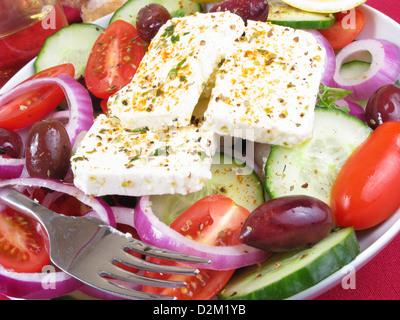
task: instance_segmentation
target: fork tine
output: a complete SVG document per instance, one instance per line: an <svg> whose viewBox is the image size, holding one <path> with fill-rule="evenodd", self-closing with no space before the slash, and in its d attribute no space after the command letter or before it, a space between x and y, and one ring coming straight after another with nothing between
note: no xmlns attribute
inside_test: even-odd
<svg viewBox="0 0 400 320"><path fill-rule="evenodd" d="M130 267L136 268L147 271L166 273L170 273L188 275L195 275L199 273L199 270L195 268L174 266L154 263L134 256L123 250L119 255L115 255L112 262L117 262Z"/></svg>
<svg viewBox="0 0 400 320"><path fill-rule="evenodd" d="M123 281L147 286L166 287L166 288L170 287L175 288L182 287L187 285L187 283L183 281L173 281L154 278L147 277L142 275L130 272L113 265L111 265L107 271L103 271L98 274L102 277L109 277Z"/></svg>
<svg viewBox="0 0 400 320"><path fill-rule="evenodd" d="M183 262L198 264L209 264L210 260L209 259L193 256L186 254L173 251L156 247L133 238L129 239L129 245L125 245L124 248L126 250L132 250L143 254L152 256L158 258Z"/></svg>

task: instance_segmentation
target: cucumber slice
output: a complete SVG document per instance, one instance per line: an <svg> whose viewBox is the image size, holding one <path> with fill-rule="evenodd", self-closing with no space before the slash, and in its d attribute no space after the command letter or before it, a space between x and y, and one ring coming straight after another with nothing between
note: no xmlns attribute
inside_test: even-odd
<svg viewBox="0 0 400 320"><path fill-rule="evenodd" d="M84 76L87 62L92 49L98 37L104 29L98 25L86 23L80 23L78 24L72 24L61 29L51 36L46 39L44 45L39 53L34 65L35 71L36 72L58 65L65 63L72 63L75 68L75 78L78 79Z"/></svg>
<svg viewBox="0 0 400 320"><path fill-rule="evenodd" d="M369 62L358 60L354 60L344 63L341 67L339 72L341 76L342 77L348 79L358 77L366 72L367 72L370 67L371 63Z"/></svg>
<svg viewBox="0 0 400 320"><path fill-rule="evenodd" d="M341 167L350 155L369 135L373 130L359 119L338 109L316 108L313 133L312 138L300 145L290 148L273 145L265 166L266 180L266 190L270 198L274 198L282 196L300 194L312 196L330 204L330 198L331 188Z"/></svg>
<svg viewBox="0 0 400 320"><path fill-rule="evenodd" d="M181 214L188 208L197 201L209 195L216 194L222 194L228 196L237 204L246 208L251 212L265 201L263 186L261 182L251 168L241 163L240 164L230 157L218 152L214 157L211 168L212 174L212 179L207 183L203 189L197 192L184 195L177 194L169 195L154 195L149 198L152 203L153 212L158 216L160 220L169 225Z"/></svg>
<svg viewBox="0 0 400 320"><path fill-rule="evenodd" d="M327 237L316 244L311 248L304 249L291 252L274 254L261 264L248 267L241 270L237 271L219 295L219 298L229 300L237 299L248 300L252 299L269 300L279 300L286 299L316 284L352 261L360 252L359 245L353 228L345 228L334 231Z"/></svg>
<svg viewBox="0 0 400 320"><path fill-rule="evenodd" d="M165 7L173 17L176 11L181 10L187 15L193 14L197 12L201 12L201 5L195 1L189 0L179 0L181 1L173 0L129 0L117 10L111 18L110 23L116 20L121 19L130 23L136 27L136 18L139 10L148 5L152 3L159 4Z"/></svg>
<svg viewBox="0 0 400 320"><path fill-rule="evenodd" d="M279 0L269 0L270 9L267 21L279 25L286 26L299 29L326 29L332 26L335 22L335 16L336 15L332 14L309 12L304 11L291 6Z"/></svg>

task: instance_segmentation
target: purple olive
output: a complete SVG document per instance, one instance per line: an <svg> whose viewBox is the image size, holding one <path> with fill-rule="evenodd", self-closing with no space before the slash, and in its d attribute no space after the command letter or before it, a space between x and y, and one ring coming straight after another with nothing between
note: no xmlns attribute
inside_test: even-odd
<svg viewBox="0 0 400 320"><path fill-rule="evenodd" d="M252 212L244 224L239 235L239 239L242 243L271 252L281 252L304 248L312 245L326 237L330 233L333 226L333 220L331 210L329 206L320 200L309 196L300 195L298 196L288 196L272 199L265 202Z"/></svg>
<svg viewBox="0 0 400 320"><path fill-rule="evenodd" d="M17 133L13 131L8 129L0 128L0 155L12 158L20 158L23 154L23 143L21 138Z"/></svg>
<svg viewBox="0 0 400 320"><path fill-rule="evenodd" d="M168 10L164 6L157 4L153 3L146 6L139 10L136 21L136 27L141 38L149 44L159 30L162 25L172 18Z"/></svg>
<svg viewBox="0 0 400 320"><path fill-rule="evenodd" d="M365 111L365 115L367 123L372 129L376 129L378 126L384 122L391 121L400 121L400 86L393 84L388 84L390 85L385 85L380 88L369 98Z"/></svg>
<svg viewBox="0 0 400 320"><path fill-rule="evenodd" d="M210 12L229 11L240 16L246 24L248 20L263 21L265 22L267 20L269 12L269 5L268 1L264 0L226 0L215 5L208 11Z"/></svg>
<svg viewBox="0 0 400 320"><path fill-rule="evenodd" d="M33 177L46 178L63 179L70 167L71 145L67 131L61 122L57 120L43 120L35 123L31 128L27 137L25 150L26 166L29 175Z"/></svg>

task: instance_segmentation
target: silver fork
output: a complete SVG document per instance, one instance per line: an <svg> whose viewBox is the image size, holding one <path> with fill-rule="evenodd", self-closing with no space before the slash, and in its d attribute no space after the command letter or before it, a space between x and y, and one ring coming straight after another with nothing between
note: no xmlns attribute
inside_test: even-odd
<svg viewBox="0 0 400 320"><path fill-rule="evenodd" d="M0 190L0 201L20 212L34 218L43 225L49 237L51 261L63 271L88 285L105 292L127 299L167 300L176 298L172 296L160 295L131 289L121 285L120 281L115 282L111 279L120 280L141 285L161 287L171 287L175 288L185 286L186 282L176 281L160 280L129 272L115 265L117 263L143 270L165 273L171 273L195 276L199 269L155 264L133 256L125 251L130 250L154 257L182 262L201 264L209 263L209 260L158 248L144 243L111 227L95 217L70 217L56 213L41 205L12 188L4 187Z"/></svg>

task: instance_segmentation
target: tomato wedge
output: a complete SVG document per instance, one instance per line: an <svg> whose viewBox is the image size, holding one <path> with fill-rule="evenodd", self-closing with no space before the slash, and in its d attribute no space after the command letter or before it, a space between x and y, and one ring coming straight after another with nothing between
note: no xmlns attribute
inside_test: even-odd
<svg viewBox="0 0 400 320"><path fill-rule="evenodd" d="M345 163L338 175L332 188L331 201L331 206L335 221L340 227L348 227L353 226L356 231L373 227L390 217L400 206L400 190L399 186L400 174L400 122L385 122L377 127L371 134L353 153Z"/></svg>
<svg viewBox="0 0 400 320"><path fill-rule="evenodd" d="M331 27L327 29L318 30L328 41L331 45L333 49L338 49L342 48L353 41L360 33L364 27L366 22L366 17L363 11L359 9L352 9L352 10L336 13L336 19L335 24Z"/></svg>
<svg viewBox="0 0 400 320"><path fill-rule="evenodd" d="M135 27L129 23L122 20L116 20L107 27L100 35L93 48L88 60L85 72L85 80L88 90L97 97L102 99L106 99L131 81L144 54L143 44Z"/></svg>
<svg viewBox="0 0 400 320"><path fill-rule="evenodd" d="M7 208L0 213L0 263L5 269L17 272L24 272L28 273L35 272L41 272L43 267L50 262L48 250L48 239L47 235L37 222L9 208Z"/></svg>
<svg viewBox="0 0 400 320"><path fill-rule="evenodd" d="M0 127L13 130L25 128L42 119L52 111L64 100L65 96L62 90L58 85L54 84L55 85L46 85L30 90L0 106ZM46 77L55 77L62 73L74 76L75 72L73 65L68 63L50 68L42 71L32 76L23 82L34 79Z"/></svg>
<svg viewBox="0 0 400 320"><path fill-rule="evenodd" d="M221 195L212 195L199 200L188 209L169 226L176 231L189 238L205 244L219 246L224 246L240 244L238 237L242 226L250 213L247 209L237 205L228 197ZM146 276L177 281L185 281L187 286L180 288L163 288L149 287L145 286L143 290L149 292L166 295L171 295L176 297L180 300L208 300L213 298L225 285L231 277L235 270L227 270L221 271L215 270L201 269L199 274L195 276L174 275L168 274L162 274L151 272L146 272ZM148 260L158 263L173 265L180 265L179 263L152 258Z"/></svg>

